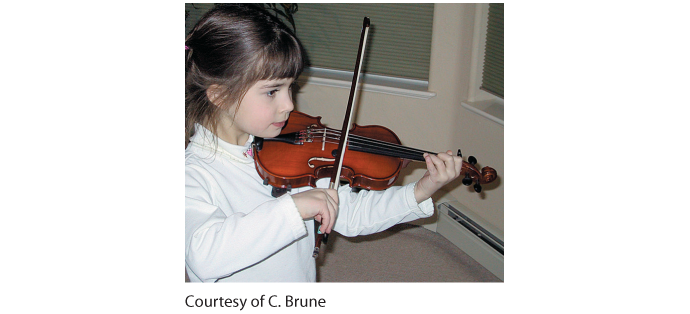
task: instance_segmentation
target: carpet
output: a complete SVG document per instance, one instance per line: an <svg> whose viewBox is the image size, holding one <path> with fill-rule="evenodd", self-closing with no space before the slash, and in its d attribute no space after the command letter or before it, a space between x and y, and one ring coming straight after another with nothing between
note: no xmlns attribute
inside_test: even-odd
<svg viewBox="0 0 690 314"><path fill-rule="evenodd" d="M501 280L441 235L419 226L408 224L400 224L375 234L348 238L334 232L334 236L329 237L328 245L322 246L322 252L317 259L317 282L502 282Z"/></svg>

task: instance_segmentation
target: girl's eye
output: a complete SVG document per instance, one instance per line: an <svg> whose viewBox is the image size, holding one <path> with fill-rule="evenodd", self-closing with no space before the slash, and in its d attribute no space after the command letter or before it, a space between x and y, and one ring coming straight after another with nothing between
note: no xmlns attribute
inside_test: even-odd
<svg viewBox="0 0 690 314"><path fill-rule="evenodd" d="M267 93L268 96L271 97L275 96L275 93L279 91L276 89L274 90L272 90Z"/></svg>

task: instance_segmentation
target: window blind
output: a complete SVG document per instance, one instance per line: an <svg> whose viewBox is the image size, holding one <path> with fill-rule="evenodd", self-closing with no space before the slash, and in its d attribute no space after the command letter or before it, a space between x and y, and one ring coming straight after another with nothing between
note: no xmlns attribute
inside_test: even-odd
<svg viewBox="0 0 690 314"><path fill-rule="evenodd" d="M185 20L185 35L187 35L196 24L207 11L214 7L215 3L185 3L185 11L186 15Z"/></svg>
<svg viewBox="0 0 690 314"><path fill-rule="evenodd" d="M294 15L296 34L306 49L312 67L349 71L353 71L358 48L363 18L367 15L371 20L371 24L362 72L367 73L428 81L434 4L430 3L388 3L374 4L358 3L340 4L298 3L298 10ZM185 35L189 32L204 13L213 7L214 3L186 3L185 10L188 14L185 25Z"/></svg>
<svg viewBox="0 0 690 314"><path fill-rule="evenodd" d="M504 26L503 21L504 3L493 3L489 5L489 12L487 30L485 54L481 89L504 99L504 82L503 84L504 72L503 68L504 66L504 41L503 36Z"/></svg>
<svg viewBox="0 0 690 314"><path fill-rule="evenodd" d="M297 11L294 15L297 36L302 42L309 56L312 67L316 67L350 71L354 70L363 19L366 15L371 19L371 23L362 71L367 73L426 80L429 76L430 52L434 5L427 3L408 3L396 4L392 3L372 4L360 3L334 4L300 3Z"/></svg>

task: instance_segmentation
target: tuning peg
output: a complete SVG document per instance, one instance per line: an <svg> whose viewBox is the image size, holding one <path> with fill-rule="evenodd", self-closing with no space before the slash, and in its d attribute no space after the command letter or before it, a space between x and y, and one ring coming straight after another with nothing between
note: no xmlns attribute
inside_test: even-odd
<svg viewBox="0 0 690 314"><path fill-rule="evenodd" d="M482 189L482 187L480 185L478 179L476 183L474 186L474 190L478 193L480 193Z"/></svg>
<svg viewBox="0 0 690 314"><path fill-rule="evenodd" d="M472 179L470 177L469 172L466 172L466 174L464 178L462 179L462 183L466 186L468 186L472 184Z"/></svg>
<svg viewBox="0 0 690 314"><path fill-rule="evenodd" d="M475 165L477 163L477 159L473 156L469 156L468 159L468 163L472 164L470 165Z"/></svg>

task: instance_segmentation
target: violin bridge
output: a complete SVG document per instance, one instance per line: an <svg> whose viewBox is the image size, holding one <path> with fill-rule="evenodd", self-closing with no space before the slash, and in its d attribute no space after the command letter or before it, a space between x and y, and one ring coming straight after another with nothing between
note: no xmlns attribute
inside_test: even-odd
<svg viewBox="0 0 690 314"><path fill-rule="evenodd" d="M324 129L323 136L322 147L322 151L324 151L325 150L326 136L327 129Z"/></svg>

